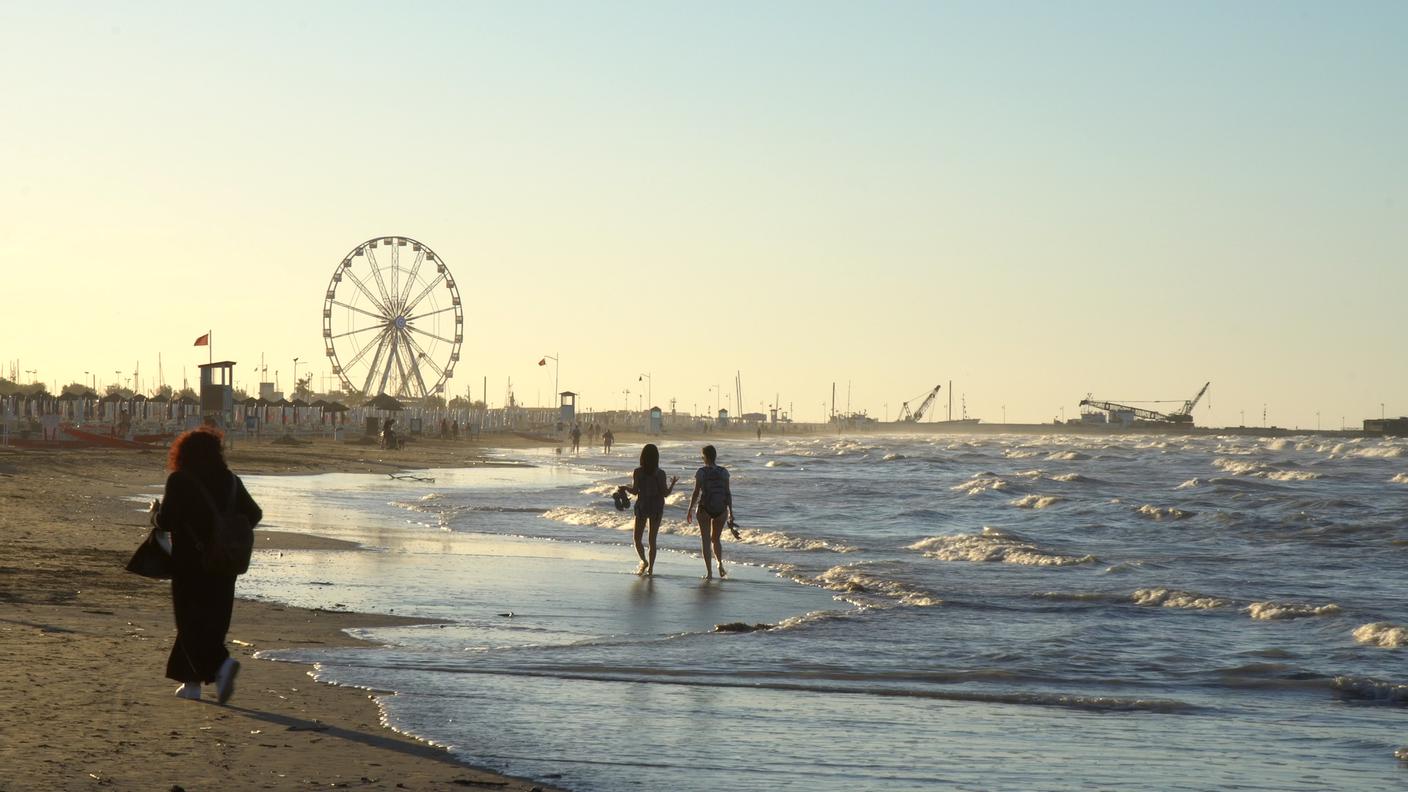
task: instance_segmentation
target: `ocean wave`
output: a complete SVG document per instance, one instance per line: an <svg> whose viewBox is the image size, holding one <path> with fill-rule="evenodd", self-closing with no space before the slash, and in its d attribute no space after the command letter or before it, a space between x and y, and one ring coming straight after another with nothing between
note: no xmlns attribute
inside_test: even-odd
<svg viewBox="0 0 1408 792"><path fill-rule="evenodd" d="M1065 501L1066 499L1060 496L1045 496L1030 494L1014 500L1009 504L1019 508L1040 509L1044 509L1054 505Z"/></svg>
<svg viewBox="0 0 1408 792"><path fill-rule="evenodd" d="M770 468L789 467L794 467L793 463L782 460L769 460L764 466Z"/></svg>
<svg viewBox="0 0 1408 792"><path fill-rule="evenodd" d="M1235 476L1255 473L1265 470L1265 465L1260 462L1249 461L1220 457L1213 460L1213 466Z"/></svg>
<svg viewBox="0 0 1408 792"><path fill-rule="evenodd" d="M949 488L953 491L961 492L970 497L991 491L1001 492L1009 489L1010 485L1007 481L989 473L982 473L975 476L966 481Z"/></svg>
<svg viewBox="0 0 1408 792"><path fill-rule="evenodd" d="M1009 449L1003 452L1003 457L1010 459L1021 459L1030 458L1038 456L1041 452L1035 451L1015 449Z"/></svg>
<svg viewBox="0 0 1408 792"><path fill-rule="evenodd" d="M1375 679L1345 675L1335 677L1330 685L1337 696L1360 702L1394 705L1408 705L1408 685L1388 682Z"/></svg>
<svg viewBox="0 0 1408 792"><path fill-rule="evenodd" d="M1163 588L1148 588L1136 590L1130 597L1136 604L1148 606L1159 606L1169 608L1204 610L1226 607L1234 604L1232 600L1185 591Z"/></svg>
<svg viewBox="0 0 1408 792"><path fill-rule="evenodd" d="M1253 474L1255 477L1278 481L1306 481L1318 479L1321 474L1312 471L1290 470L1279 470L1275 471L1260 471Z"/></svg>
<svg viewBox="0 0 1408 792"><path fill-rule="evenodd" d="M571 525L605 528L626 531L633 530L634 520L630 511L607 511L599 509L576 507L557 507L547 511L542 515L546 519Z"/></svg>
<svg viewBox="0 0 1408 792"><path fill-rule="evenodd" d="M608 497L612 496L620 485L609 483L600 483L585 488L580 491L582 495L595 495Z"/></svg>
<svg viewBox="0 0 1408 792"><path fill-rule="evenodd" d="M1210 480L1196 477L1195 478L1187 480L1178 485L1175 489L1180 490L1193 489L1205 486L1210 483Z"/></svg>
<svg viewBox="0 0 1408 792"><path fill-rule="evenodd" d="M1347 457L1370 458L1399 458L1405 456L1405 448L1402 446L1378 446L1366 448L1358 448L1348 451L1343 455Z"/></svg>
<svg viewBox="0 0 1408 792"><path fill-rule="evenodd" d="M882 457L882 461L895 461L908 459L907 455L892 452L886 454Z"/></svg>
<svg viewBox="0 0 1408 792"><path fill-rule="evenodd" d="M1354 630L1353 635L1357 642L1387 648L1397 648L1408 646L1408 627L1387 622L1376 622L1363 625Z"/></svg>
<svg viewBox="0 0 1408 792"><path fill-rule="evenodd" d="M1097 562L1096 556L1067 554L1041 547L1018 536L985 526L981 534L930 537L911 544L907 548L919 551L928 557L950 561L995 562L1031 566L1066 566Z"/></svg>
<svg viewBox="0 0 1408 792"><path fill-rule="evenodd" d="M860 548L842 542L816 538L795 537L782 532L757 530L740 528L739 531L742 542L761 545L782 549L810 551L829 551L839 553L859 552Z"/></svg>
<svg viewBox="0 0 1408 792"><path fill-rule="evenodd" d="M1045 459L1049 461L1077 461L1090 459L1089 455L1075 451L1060 451L1050 453Z"/></svg>
<svg viewBox="0 0 1408 792"><path fill-rule="evenodd" d="M1389 480L1389 483L1404 484L1408 484L1408 473L1399 473Z"/></svg>
<svg viewBox="0 0 1408 792"><path fill-rule="evenodd" d="M1096 480L1077 473L1069 472L1049 477L1055 481L1067 483L1090 483Z"/></svg>
<svg viewBox="0 0 1408 792"><path fill-rule="evenodd" d="M1342 610L1337 604L1331 603L1322 606L1294 603L1279 603L1268 601L1264 602L1254 602L1244 609L1255 620L1278 620L1311 617L1337 614Z"/></svg>
<svg viewBox="0 0 1408 792"><path fill-rule="evenodd" d="M1171 507L1160 507L1147 504L1143 504L1134 512L1143 517L1157 521L1188 519L1197 513Z"/></svg>
<svg viewBox="0 0 1408 792"><path fill-rule="evenodd" d="M814 579L814 583L828 589L849 595L876 594L905 605L924 607L941 605L942 601L933 592L875 574L871 565L867 562L832 567ZM855 604L874 604L863 600Z"/></svg>

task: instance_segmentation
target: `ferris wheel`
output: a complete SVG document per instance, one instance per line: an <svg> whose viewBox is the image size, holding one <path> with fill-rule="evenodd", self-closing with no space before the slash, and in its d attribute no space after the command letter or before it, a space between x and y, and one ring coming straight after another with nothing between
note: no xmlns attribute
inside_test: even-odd
<svg viewBox="0 0 1408 792"><path fill-rule="evenodd" d="M394 236L374 238L357 246L337 265L328 286L323 311L323 335L327 357L344 387L368 396L387 394L400 398L421 398L442 392L458 361L463 336L463 309L455 281L442 259L427 246L412 239Z"/></svg>

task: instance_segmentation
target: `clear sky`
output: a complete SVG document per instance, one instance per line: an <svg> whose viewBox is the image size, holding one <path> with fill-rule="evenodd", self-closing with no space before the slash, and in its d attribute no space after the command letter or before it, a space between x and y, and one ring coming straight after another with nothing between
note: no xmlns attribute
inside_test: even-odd
<svg viewBox="0 0 1408 792"><path fill-rule="evenodd" d="M191 342L209 328L244 386L262 353L286 390L295 355L322 372L321 303L332 270L351 247L376 235L406 235L429 243L452 269L466 302L464 354L450 391L501 401L510 376L522 402L551 402L552 368L535 365L544 353L561 355L561 387L582 392L583 407L634 406L649 371L655 403L691 411L742 371L747 410L779 398L802 419L820 418L834 380L856 409L893 417L900 402L951 378L973 416L1033 422L1076 413L1079 398L1182 399L1213 380L1200 424L1261 423L1307 427L1408 412L1408 319L1408 2L979 2L25 3L0 0L0 364L61 385L95 371L101 385L140 365L148 382L161 355L168 382L206 358Z"/></svg>

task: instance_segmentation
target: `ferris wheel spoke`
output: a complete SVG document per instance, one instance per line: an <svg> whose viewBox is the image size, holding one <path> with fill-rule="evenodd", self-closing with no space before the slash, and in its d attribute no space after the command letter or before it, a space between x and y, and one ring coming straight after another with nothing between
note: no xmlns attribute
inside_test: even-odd
<svg viewBox="0 0 1408 792"><path fill-rule="evenodd" d="M394 243L391 246L391 288L390 292L393 299L399 300L399 245Z"/></svg>
<svg viewBox="0 0 1408 792"><path fill-rule="evenodd" d="M427 296L428 296L439 283L445 279L445 273L440 273L435 279L431 281L415 299L405 305L404 309L407 313L411 311Z"/></svg>
<svg viewBox="0 0 1408 792"><path fill-rule="evenodd" d="M416 342L414 338L407 334L406 339L418 354L420 359L424 360L442 379L445 375L445 370L439 366L429 354Z"/></svg>
<svg viewBox="0 0 1408 792"><path fill-rule="evenodd" d="M419 269L425 257L425 250L423 246L418 252L414 260L405 284L403 292L398 297L400 305L406 305L411 291L414 287Z"/></svg>
<svg viewBox="0 0 1408 792"><path fill-rule="evenodd" d="M371 266L373 276L378 287L382 298L382 304L387 307L389 313L396 314L396 306L391 295L388 291L385 281L381 273L379 264L376 260L372 247L366 248L366 255Z"/></svg>
<svg viewBox="0 0 1408 792"><path fill-rule="evenodd" d="M407 350L410 368L416 380L420 387L422 397L430 394L420 370L417 360L422 359L433 366L433 362L423 351L417 356L412 348L413 342L408 333L403 333L403 342Z"/></svg>
<svg viewBox="0 0 1408 792"><path fill-rule="evenodd" d="M369 343L356 353L347 363L342 365L343 370L346 371L355 366L368 351L379 348L384 342L386 336L390 331L390 326L386 325L381 328L381 332L373 343Z"/></svg>
<svg viewBox="0 0 1408 792"><path fill-rule="evenodd" d="M372 383L380 366L382 355L386 348L386 344L390 336L389 333L380 338L374 355L368 368L368 372L361 392L365 395L371 392Z"/></svg>
<svg viewBox="0 0 1408 792"><path fill-rule="evenodd" d="M383 325L377 326L375 325L345 332L330 337L334 339L345 337L374 330L382 330L387 325Z"/></svg>
<svg viewBox="0 0 1408 792"><path fill-rule="evenodd" d="M382 311L384 315L382 318L386 318L392 315L388 305L383 302L375 295L371 291L349 268L344 273L374 305Z"/></svg>
<svg viewBox="0 0 1408 792"><path fill-rule="evenodd" d="M377 314L337 300L331 300L332 304L347 308L353 311L360 313L384 323L388 320L385 315Z"/></svg>
<svg viewBox="0 0 1408 792"><path fill-rule="evenodd" d="M426 317L432 316L450 311L456 310L457 306L452 305L441 309L413 316L406 317L407 324Z"/></svg>
<svg viewBox="0 0 1408 792"><path fill-rule="evenodd" d="M406 355L402 349L404 343L399 332L393 339L393 355L395 366L395 372L397 376L395 392L398 396L406 394L409 379L407 375L407 364Z"/></svg>
<svg viewBox="0 0 1408 792"><path fill-rule="evenodd" d="M377 375L380 369L381 377L378 388L378 393L385 393L387 381L395 361L395 333L393 329L385 337L382 345L387 353L384 366L381 361L381 350L379 349L378 354L369 370L367 380L369 389L372 381Z"/></svg>
<svg viewBox="0 0 1408 792"><path fill-rule="evenodd" d="M450 344L455 343L451 340L418 328L407 325L406 329L413 332Z"/></svg>

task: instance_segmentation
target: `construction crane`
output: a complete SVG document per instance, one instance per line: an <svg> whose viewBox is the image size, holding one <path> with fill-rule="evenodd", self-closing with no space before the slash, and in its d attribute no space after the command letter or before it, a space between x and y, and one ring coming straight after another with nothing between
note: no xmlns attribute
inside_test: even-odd
<svg viewBox="0 0 1408 792"><path fill-rule="evenodd" d="M899 412L898 421L916 423L920 421L935 399L942 385L936 385L933 389L924 394L922 402L911 412L909 405L911 400L903 403ZM915 399L921 398L917 396Z"/></svg>
<svg viewBox="0 0 1408 792"><path fill-rule="evenodd" d="M1130 405L1106 401L1094 400L1089 395L1079 403L1081 407L1089 407L1113 413L1124 413L1141 420L1191 426L1193 422L1192 411L1200 401L1210 385L1208 381L1192 399L1185 401L1180 409L1170 413L1165 413Z"/></svg>

